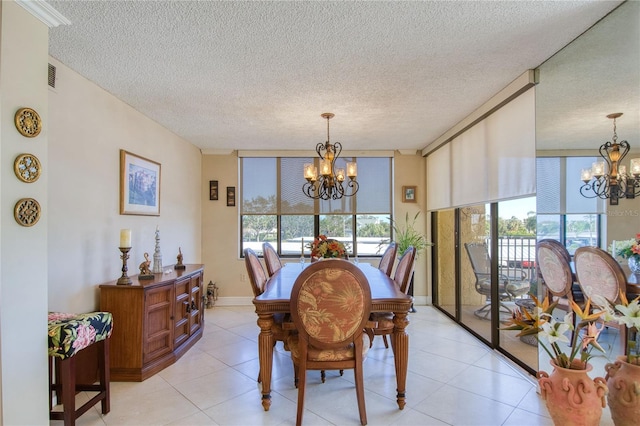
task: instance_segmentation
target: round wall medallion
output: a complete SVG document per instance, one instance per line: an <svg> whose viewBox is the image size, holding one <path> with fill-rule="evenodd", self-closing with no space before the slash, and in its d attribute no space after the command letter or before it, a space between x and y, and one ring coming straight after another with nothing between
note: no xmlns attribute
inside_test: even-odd
<svg viewBox="0 0 640 426"><path fill-rule="evenodd" d="M23 198L16 203L14 211L14 217L17 222L21 225L27 227L35 225L38 221L40 217L41 213L41 206L35 199L31 198Z"/></svg>
<svg viewBox="0 0 640 426"><path fill-rule="evenodd" d="M15 124L17 129L23 136L28 137L35 137L40 133L42 125L40 117L38 113L34 110L30 108L21 108L16 112L15 117Z"/></svg>
<svg viewBox="0 0 640 426"><path fill-rule="evenodd" d="M41 171L41 165L38 159L35 155L31 154L20 154L16 159L14 163L14 171L16 175L21 181L29 183L35 182L40 177Z"/></svg>

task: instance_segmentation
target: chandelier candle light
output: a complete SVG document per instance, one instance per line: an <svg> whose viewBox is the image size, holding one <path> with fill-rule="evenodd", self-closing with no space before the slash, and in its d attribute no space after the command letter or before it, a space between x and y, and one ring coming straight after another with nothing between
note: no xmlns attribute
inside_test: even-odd
<svg viewBox="0 0 640 426"><path fill-rule="evenodd" d="M359 185L355 179L357 175L357 166L355 162L346 162L346 168L336 167L336 162L342 150L342 145L338 142L331 144L329 134L329 120L334 117L334 113L324 113L320 115L327 120L327 142L316 145L316 151L320 159L320 174L318 174L316 166L312 163L308 163L304 164L303 176L307 181L303 186L303 190L304 194L313 199L334 200L340 199L344 196L354 196L359 189ZM347 176L349 179L346 184L346 189L343 185Z"/></svg>
<svg viewBox="0 0 640 426"><path fill-rule="evenodd" d="M618 143L616 131L616 119L623 115L622 113L607 114L607 118L613 119L613 139L600 146L599 152L604 161L594 162L591 169L581 169L581 179L584 183L580 189L580 193L587 198L593 198L597 197L603 199L609 198L611 205L618 205L619 198L633 198L640 195L640 158L631 159L629 173L625 166L620 164L630 149L630 144L625 140Z"/></svg>

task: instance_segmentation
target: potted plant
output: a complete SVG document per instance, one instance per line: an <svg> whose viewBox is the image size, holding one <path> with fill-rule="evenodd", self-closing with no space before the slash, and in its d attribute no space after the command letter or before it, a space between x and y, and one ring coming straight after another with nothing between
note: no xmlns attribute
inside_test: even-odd
<svg viewBox="0 0 640 426"><path fill-rule="evenodd" d="M419 210L414 216L412 220L409 219L409 212L405 214L404 224L399 224L390 217L390 223L393 230L393 240L383 240L378 247L378 253L391 241L395 242L397 246L397 256L399 260L408 247L413 246L416 251L416 260L420 253L428 247L433 245L424 234L417 230L415 226L417 220L420 214ZM413 274L412 274L408 291L409 295L413 296ZM412 304L411 312L416 312Z"/></svg>
<svg viewBox="0 0 640 426"><path fill-rule="evenodd" d="M598 344L597 339L604 325L598 328L597 324L603 322L600 318L605 312L591 312L591 299L587 300L583 310L575 302L570 301L573 312L568 313L563 320L557 320L552 314L558 302L550 304L547 297L542 303L532 294L535 305L531 310L519 308L514 311L512 319L503 330L519 330L517 337L534 335L542 348L549 356L551 365L555 368L550 375L544 371L539 371L537 376L541 394L555 425L599 425L602 410L606 405L605 396L608 390L605 380L599 376L592 380L587 374L593 367L587 362L591 357L591 350L595 348L604 353L603 348ZM580 319L574 332L572 316L577 315ZM571 340L567 335L571 335Z"/></svg>
<svg viewBox="0 0 640 426"><path fill-rule="evenodd" d="M417 220L420 214L419 210L410 222L409 217L409 213L405 213L405 219L404 224L401 225L389 217L393 232L393 240L397 246L397 256L400 257L409 246L413 246L416 250L416 259L421 252L429 246L434 245L426 237L425 235L417 230L415 226ZM383 245L389 244L389 240L384 240L379 246L378 252L380 251Z"/></svg>

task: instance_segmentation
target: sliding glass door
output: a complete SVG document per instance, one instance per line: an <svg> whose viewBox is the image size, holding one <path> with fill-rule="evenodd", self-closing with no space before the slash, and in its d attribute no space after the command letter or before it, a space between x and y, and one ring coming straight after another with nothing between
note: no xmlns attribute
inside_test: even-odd
<svg viewBox="0 0 640 426"><path fill-rule="evenodd" d="M434 241L434 304L490 346L501 351L532 372L537 370L537 344L517 337L518 332L503 329L516 309L525 309L529 304L529 295L536 292L535 253L535 196L521 199L489 204L478 204L457 209L434 212L432 218Z"/></svg>

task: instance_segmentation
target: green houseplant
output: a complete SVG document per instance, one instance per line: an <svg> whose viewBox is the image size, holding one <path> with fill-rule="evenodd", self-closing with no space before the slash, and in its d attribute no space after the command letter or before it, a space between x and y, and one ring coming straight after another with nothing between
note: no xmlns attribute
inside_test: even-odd
<svg viewBox="0 0 640 426"><path fill-rule="evenodd" d="M378 248L379 253L382 249L386 245L391 241L395 242L397 246L397 256L400 258L409 246L413 246L416 250L416 259L422 251L428 247L433 245L424 234L417 230L415 226L417 220L421 212L419 210L415 215L412 220L410 220L408 211L405 215L404 223L400 224L392 218L389 218L391 226L393 230L393 239L389 240L385 240L381 242Z"/></svg>

